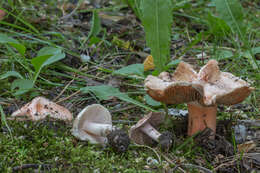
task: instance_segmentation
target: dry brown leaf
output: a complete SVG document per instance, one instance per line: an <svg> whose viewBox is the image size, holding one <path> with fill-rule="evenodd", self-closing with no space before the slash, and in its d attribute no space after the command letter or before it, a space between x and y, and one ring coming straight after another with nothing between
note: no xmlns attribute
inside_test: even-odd
<svg viewBox="0 0 260 173"><path fill-rule="evenodd" d="M149 55L149 57L148 55L143 63L144 65L144 71L153 70L155 68L154 61L152 55Z"/></svg>
<svg viewBox="0 0 260 173"><path fill-rule="evenodd" d="M237 145L237 147L240 153L241 152L245 152L246 153L253 149L257 146L255 142L253 141L248 141L242 144Z"/></svg>

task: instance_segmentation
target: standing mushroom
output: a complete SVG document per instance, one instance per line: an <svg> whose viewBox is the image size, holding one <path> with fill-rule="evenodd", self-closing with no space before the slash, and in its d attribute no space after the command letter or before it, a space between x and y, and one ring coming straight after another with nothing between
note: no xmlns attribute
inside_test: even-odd
<svg viewBox="0 0 260 173"><path fill-rule="evenodd" d="M112 146L114 150L121 152L125 152L127 149L130 142L130 140L128 136L124 131L116 129L112 124L111 115L109 111L104 107L101 105L97 104L93 104L89 106L88 106L81 111L78 115L73 124L72 133L73 135L81 140L86 141L86 140L94 144L99 144L103 145L108 144Z"/></svg>
<svg viewBox="0 0 260 173"><path fill-rule="evenodd" d="M149 75L145 80L145 86L149 95L154 99L168 104L176 104L187 103L188 105L189 116L188 121L188 135L192 135L197 132L203 130L207 127L211 128L216 133L216 122L217 106L218 104L231 105L242 102L255 88L250 87L248 83L241 79L227 72L221 72L219 69L217 60L210 60L198 73L188 64L184 62L180 63L172 75L166 72L163 72L157 77Z"/></svg>
<svg viewBox="0 0 260 173"><path fill-rule="evenodd" d="M156 127L163 122L164 118L164 114L162 113L156 113L152 112L150 113L142 118L142 119L138 121L136 125L132 126L129 132L130 139L134 141L135 143L143 145L152 145L154 141L158 142L161 147L163 150L167 150L171 147L172 143L172 135L171 133L167 131L162 133L162 134L156 130Z"/></svg>

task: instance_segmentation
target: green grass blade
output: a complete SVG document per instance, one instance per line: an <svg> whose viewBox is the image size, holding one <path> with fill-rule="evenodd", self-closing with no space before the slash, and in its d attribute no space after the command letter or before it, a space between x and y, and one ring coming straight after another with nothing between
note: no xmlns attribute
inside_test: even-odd
<svg viewBox="0 0 260 173"><path fill-rule="evenodd" d="M8 124L7 125L6 116L1 105L0 106L1 121L2 125L5 125L7 128L12 140L13 140L13 138L11 130Z"/></svg>
<svg viewBox="0 0 260 173"><path fill-rule="evenodd" d="M246 28L243 22L244 16L242 7L238 0L216 0L216 9L220 18L224 20L228 24L231 29L233 33L237 33L242 41L244 41L244 37L246 32Z"/></svg>
<svg viewBox="0 0 260 173"><path fill-rule="evenodd" d="M154 59L155 67L156 65L156 70L159 72L163 71L166 65L169 61L170 55L170 43L171 35L172 13L172 4L171 0L147 0L142 3L141 2L142 15L141 19L144 27L146 38L147 44L151 49L151 53Z"/></svg>
<svg viewBox="0 0 260 173"><path fill-rule="evenodd" d="M39 31L32 25L21 18L4 9L2 8L0 8L0 9L4 11L9 15L10 15L15 18L26 26L31 29L34 33L39 34Z"/></svg>

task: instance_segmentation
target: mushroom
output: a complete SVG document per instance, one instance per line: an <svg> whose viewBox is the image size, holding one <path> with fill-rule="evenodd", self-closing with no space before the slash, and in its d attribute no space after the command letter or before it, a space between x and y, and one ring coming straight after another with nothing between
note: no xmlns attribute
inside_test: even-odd
<svg viewBox="0 0 260 173"><path fill-rule="evenodd" d="M188 122L188 135L190 136L199 131L203 130L207 127L211 128L216 133L216 122L217 106L218 104L231 105L242 102L254 89L245 81L227 72L221 72L219 69L217 60L209 60L207 64L201 68L198 74L189 64L181 61L172 76L168 72L163 72L157 77L149 75L145 80L145 86L149 95L156 100L168 104L176 104L187 103L189 115Z"/></svg>
<svg viewBox="0 0 260 173"><path fill-rule="evenodd" d="M24 120L28 120L36 121L44 119L48 116L52 117L50 118L58 119L66 121L71 121L73 117L72 116L71 112L67 109L43 97L36 97L30 102L25 105L21 108L14 112L12 114L10 119ZM28 117L23 117L26 116Z"/></svg>
<svg viewBox="0 0 260 173"><path fill-rule="evenodd" d="M162 113L158 113L152 112L150 113L137 122L137 124L131 127L129 132L129 136L131 140L132 140L136 143L142 145L151 145L155 142L154 141L158 142L161 147L163 150L167 150L171 147L172 143L172 137L171 133L167 131L162 133L158 132L155 127L156 127L163 122L164 118L164 114Z"/></svg>
<svg viewBox="0 0 260 173"><path fill-rule="evenodd" d="M122 152L126 151L130 142L130 140L128 136L124 131L117 129L115 128L117 127L112 126L111 114L110 113L106 108L99 104L93 104L86 107L79 113L77 117L74 121L72 130L71 130L73 135L81 140L86 141L88 141L93 144L99 144L104 145L108 144L112 146L116 151Z"/></svg>

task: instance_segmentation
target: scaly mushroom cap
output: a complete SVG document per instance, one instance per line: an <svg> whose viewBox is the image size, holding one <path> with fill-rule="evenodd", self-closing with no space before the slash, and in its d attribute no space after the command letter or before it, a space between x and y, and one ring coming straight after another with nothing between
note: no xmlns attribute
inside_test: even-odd
<svg viewBox="0 0 260 173"><path fill-rule="evenodd" d="M43 97L36 97L30 102L23 106L23 107L12 113L11 117L20 120L25 120L30 119L28 120L36 121L44 119L48 116L49 116L52 118L67 121L71 121L73 117L69 110L47 99ZM22 118L22 116L27 116L26 118Z"/></svg>
<svg viewBox="0 0 260 173"><path fill-rule="evenodd" d="M157 127L163 122L164 118L164 113L158 112L152 112L147 115L146 115L141 119L137 122L137 124L131 127L129 131L129 135L130 139L134 141L136 143L142 145L151 145L153 142L153 140L148 136L141 131L141 129L146 123L150 123L155 129Z"/></svg>
<svg viewBox="0 0 260 173"><path fill-rule="evenodd" d="M236 77L230 73L220 71L216 60L210 60L206 65L202 67L198 74L196 73L188 63L182 62L179 64L172 76L168 72L163 72L157 77L149 75L145 80L145 86L147 89L147 93L154 99L158 101L163 102L167 104L176 104L194 102L192 101L198 102L202 105L207 106L211 106L216 104L220 104L229 105L236 104L243 101L251 92L254 88L250 87L248 83L243 80Z"/></svg>
<svg viewBox="0 0 260 173"><path fill-rule="evenodd" d="M73 123L73 127L71 131L73 135L81 140L86 141L86 140L94 144L105 144L107 140L107 138L105 137L95 135L90 132L86 131L84 127L87 127L89 123L93 123L108 124L112 126L111 114L110 113L106 108L99 104L93 104L91 105L86 107L79 113L77 117L74 121Z"/></svg>

